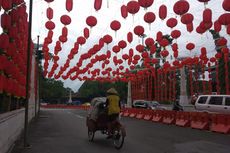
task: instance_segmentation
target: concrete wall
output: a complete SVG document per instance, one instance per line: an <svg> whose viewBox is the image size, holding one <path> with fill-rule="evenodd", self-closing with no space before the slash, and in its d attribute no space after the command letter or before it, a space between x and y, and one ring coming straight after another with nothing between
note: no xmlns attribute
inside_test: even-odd
<svg viewBox="0 0 230 153"><path fill-rule="evenodd" d="M7 153L14 143L16 141L23 130L24 128L24 122L25 112L24 108L22 109L16 110L9 112L1 114L0 115L0 153ZM31 78L31 86L29 102L29 106L28 117L29 121L31 121L35 115L35 111L39 110L37 106L37 110L35 110L35 104L36 106L35 100L35 91L34 87L35 87L34 83L35 73L35 58L33 55L32 61Z"/></svg>

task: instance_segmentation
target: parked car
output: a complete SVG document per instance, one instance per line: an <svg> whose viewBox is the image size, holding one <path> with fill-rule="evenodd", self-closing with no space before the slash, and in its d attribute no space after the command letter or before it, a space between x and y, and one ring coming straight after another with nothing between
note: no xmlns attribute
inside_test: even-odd
<svg viewBox="0 0 230 153"><path fill-rule="evenodd" d="M199 96L195 104L195 109L200 111L211 112L222 113L226 113L230 114L230 95L203 95Z"/></svg>
<svg viewBox="0 0 230 153"><path fill-rule="evenodd" d="M141 108L148 109L157 110L155 109L161 110L165 110L166 108L160 105L160 103L156 101L152 101L140 100L135 100L133 103L133 108Z"/></svg>

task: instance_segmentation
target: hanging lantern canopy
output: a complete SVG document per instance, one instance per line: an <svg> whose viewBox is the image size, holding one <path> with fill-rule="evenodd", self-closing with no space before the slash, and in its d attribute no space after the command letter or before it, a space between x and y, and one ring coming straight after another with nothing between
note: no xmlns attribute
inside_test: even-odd
<svg viewBox="0 0 230 153"><path fill-rule="evenodd" d="M150 47L154 45L154 41L153 38L147 38L145 41L146 46Z"/></svg>
<svg viewBox="0 0 230 153"><path fill-rule="evenodd" d="M168 27L172 28L176 26L177 24L178 23L176 18L169 18L166 23Z"/></svg>
<svg viewBox="0 0 230 153"><path fill-rule="evenodd" d="M188 12L190 6L188 2L185 0L180 0L176 2L173 7L174 12L178 15L182 15Z"/></svg>
<svg viewBox="0 0 230 153"><path fill-rule="evenodd" d="M94 3L94 9L97 11L101 9L102 4L102 0L95 0Z"/></svg>
<svg viewBox="0 0 230 153"><path fill-rule="evenodd" d="M51 21L47 21L45 25L45 27L49 30L53 30L55 27L55 23Z"/></svg>
<svg viewBox="0 0 230 153"><path fill-rule="evenodd" d="M97 24L97 19L93 16L88 16L86 20L86 24L92 28L93 27Z"/></svg>
<svg viewBox="0 0 230 153"><path fill-rule="evenodd" d="M86 29L85 27L83 33L85 38L88 39L89 37L89 30L86 26Z"/></svg>
<svg viewBox="0 0 230 153"><path fill-rule="evenodd" d="M122 49L124 49L127 45L127 44L124 40L120 40L122 41L119 41L118 46Z"/></svg>
<svg viewBox="0 0 230 153"><path fill-rule="evenodd" d="M230 13L226 13L222 14L218 19L218 22L222 25L229 25L230 23Z"/></svg>
<svg viewBox="0 0 230 153"><path fill-rule="evenodd" d="M73 5L73 0L66 0L66 9L68 12L72 11Z"/></svg>
<svg viewBox="0 0 230 153"><path fill-rule="evenodd" d="M139 11L140 7L139 3L136 1L132 1L134 0L130 1L127 3L127 10L130 14L134 15L135 14Z"/></svg>
<svg viewBox="0 0 230 153"><path fill-rule="evenodd" d="M152 12L147 12L144 16L144 21L149 24L149 27L151 27L151 23L153 23L154 22L156 17L154 13Z"/></svg>
<svg viewBox="0 0 230 153"><path fill-rule="evenodd" d="M146 9L152 5L154 1L155 0L138 0L139 5L145 9Z"/></svg>
<svg viewBox="0 0 230 153"><path fill-rule="evenodd" d="M48 7L46 11L46 15L49 20L53 19L53 9L50 7Z"/></svg>
<svg viewBox="0 0 230 153"><path fill-rule="evenodd" d="M173 30L171 33L171 37L175 39L179 38L181 36L181 32L178 30Z"/></svg>
<svg viewBox="0 0 230 153"><path fill-rule="evenodd" d="M128 32L127 35L127 40L130 44L133 40L133 36L132 32Z"/></svg>
<svg viewBox="0 0 230 153"><path fill-rule="evenodd" d="M122 5L121 8L121 15L125 20L128 15L127 6L126 5Z"/></svg>
<svg viewBox="0 0 230 153"><path fill-rule="evenodd" d="M226 11L230 11L230 1L228 0L224 0L222 4L223 9Z"/></svg>
<svg viewBox="0 0 230 153"><path fill-rule="evenodd" d="M144 33L144 28L140 25L136 26L134 29L134 33L138 36L142 36Z"/></svg>
<svg viewBox="0 0 230 153"><path fill-rule="evenodd" d="M188 24L192 23L194 19L194 17L191 13L187 13L185 14L181 17L181 21L182 23L187 25Z"/></svg>
<svg viewBox="0 0 230 153"><path fill-rule="evenodd" d="M212 10L207 8L203 11L203 22L206 23L211 23L212 21Z"/></svg>
<svg viewBox="0 0 230 153"><path fill-rule="evenodd" d="M62 15L60 19L61 23L65 25L69 25L71 22L71 18L67 15Z"/></svg>
<svg viewBox="0 0 230 153"><path fill-rule="evenodd" d="M188 43L186 46L186 48L190 51L194 49L195 48L195 44L193 43Z"/></svg>
<svg viewBox="0 0 230 153"><path fill-rule="evenodd" d="M165 5L161 5L159 8L159 17L162 21L163 20L167 17L167 7Z"/></svg>

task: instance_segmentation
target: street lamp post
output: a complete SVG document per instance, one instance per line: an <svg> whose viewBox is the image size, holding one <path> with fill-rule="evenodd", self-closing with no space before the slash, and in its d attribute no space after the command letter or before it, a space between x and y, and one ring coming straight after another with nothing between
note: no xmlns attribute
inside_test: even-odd
<svg viewBox="0 0 230 153"><path fill-rule="evenodd" d="M28 114L29 98L29 87L30 81L29 83L30 73L30 57L31 41L31 37L32 21L32 12L33 0L30 0L29 9L29 13L28 30L28 37L27 54L27 66L26 83L26 96L25 109L25 113L24 130L24 148L26 148L30 146L28 143Z"/></svg>

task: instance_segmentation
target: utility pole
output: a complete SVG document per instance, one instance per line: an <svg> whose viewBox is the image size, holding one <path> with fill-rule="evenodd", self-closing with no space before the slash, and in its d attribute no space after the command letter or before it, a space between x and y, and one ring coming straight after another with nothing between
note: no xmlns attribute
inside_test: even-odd
<svg viewBox="0 0 230 153"><path fill-rule="evenodd" d="M39 88L40 88L39 81L40 83L39 77L40 79L39 72L39 62L37 58L36 57L37 61L36 59L37 72L36 70L37 76L36 74L37 78L36 77L37 81L37 91L36 95L37 95L35 99L35 119L37 116L37 111L38 113L40 110L40 102L39 98L40 100L39 93L40 93ZM36 53L38 53L39 49L39 34L37 37L37 44ZM37 110L37 104L38 106L38 111Z"/></svg>
<svg viewBox="0 0 230 153"><path fill-rule="evenodd" d="M29 9L29 13L28 30L28 37L27 54L27 66L26 83L26 93L25 110L25 114L24 131L24 148L28 148L30 145L28 143L28 117L29 95L29 89L30 81L29 83L30 77L30 55L31 41L31 37L32 21L32 8L33 0L30 0Z"/></svg>

